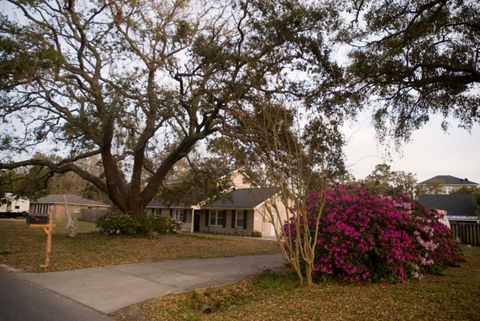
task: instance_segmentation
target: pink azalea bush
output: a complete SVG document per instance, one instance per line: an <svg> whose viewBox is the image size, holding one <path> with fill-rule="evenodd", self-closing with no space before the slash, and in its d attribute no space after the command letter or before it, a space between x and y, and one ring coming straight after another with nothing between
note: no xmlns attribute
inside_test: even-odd
<svg viewBox="0 0 480 321"><path fill-rule="evenodd" d="M436 212L423 207L407 196L402 196L399 200L373 194L363 187L355 185L349 186L338 185L325 191L326 204L324 213L321 219L316 252L314 273L317 279L331 276L343 281L363 282L387 280L392 281L404 281L410 278L419 278L426 273L437 273L446 267L457 265L462 257L459 247L452 238L448 227L439 222ZM318 193L312 193L307 201L309 211L316 211L320 197Z"/></svg>

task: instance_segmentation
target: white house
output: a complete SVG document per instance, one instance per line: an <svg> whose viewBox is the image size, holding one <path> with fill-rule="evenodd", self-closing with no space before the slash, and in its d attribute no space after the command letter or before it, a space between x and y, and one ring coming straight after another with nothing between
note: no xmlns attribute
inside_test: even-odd
<svg viewBox="0 0 480 321"><path fill-rule="evenodd" d="M471 181L465 177L464 179L448 175L438 175L419 183L418 186L426 192L423 194L449 194L455 192L464 187L469 188L478 188L479 184Z"/></svg>

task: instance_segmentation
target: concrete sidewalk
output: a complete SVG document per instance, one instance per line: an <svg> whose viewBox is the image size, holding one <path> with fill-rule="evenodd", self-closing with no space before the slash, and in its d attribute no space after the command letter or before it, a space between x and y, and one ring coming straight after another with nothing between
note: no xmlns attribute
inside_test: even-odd
<svg viewBox="0 0 480 321"><path fill-rule="evenodd" d="M60 272L38 273L17 273L18 276L49 289L103 313L111 313L126 306L152 298L187 290L216 286L240 280L257 273L267 268L276 269L284 266L284 261L278 253L274 255L260 255L202 259L172 260L149 263L120 265Z"/></svg>
<svg viewBox="0 0 480 321"><path fill-rule="evenodd" d="M115 321L114 319L101 313L38 285L18 277L17 273L12 273L0 271L0 320L7 321L75 321Z"/></svg>

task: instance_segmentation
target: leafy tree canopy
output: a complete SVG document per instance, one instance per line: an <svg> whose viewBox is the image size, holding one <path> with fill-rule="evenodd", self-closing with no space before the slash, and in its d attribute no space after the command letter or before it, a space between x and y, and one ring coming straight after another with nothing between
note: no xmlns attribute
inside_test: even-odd
<svg viewBox="0 0 480 321"><path fill-rule="evenodd" d="M386 164L378 164L372 172L363 180L360 182L369 190L377 194L399 196L403 194L407 194L413 197L415 192L416 182L417 184L415 174L402 171L392 171L390 166Z"/></svg>
<svg viewBox="0 0 480 321"><path fill-rule="evenodd" d="M231 187L232 183L229 174L233 173L228 163L216 157L206 157L203 155L193 154L177 162L170 173L166 178L158 196L161 200L167 204L180 205L188 205L197 204L202 201L215 197L223 193Z"/></svg>
<svg viewBox="0 0 480 321"><path fill-rule="evenodd" d="M270 104L263 102L258 104L258 109L252 112L237 113L235 125L229 126L227 134L212 141L209 146L212 152L234 165L232 167L244 169L255 184L263 186L270 185L278 187L287 184L290 190L304 190L304 192L318 188L325 181L335 181L347 174L344 162L343 146L344 141L340 131L341 120L331 115L327 117L318 116L312 119L293 109L289 109L280 104Z"/></svg>
<svg viewBox="0 0 480 321"><path fill-rule="evenodd" d="M292 0L273 2L256 0L194 1L175 0L167 1L140 0L136 1L24 1L8 0L10 12L2 13L0 21L0 91L2 128L0 132L1 169L35 166L49 173L74 172L106 194L121 211L143 215L145 206L155 196L174 165L194 150L202 140L221 136L237 125L238 115L255 113L260 101L280 105L288 109L307 107L332 113L335 106L324 101L335 99L334 95L321 95L331 84L338 84L342 76L341 69L331 62L327 34L336 26L334 11L327 5L314 5L309 1ZM103 171L97 174L81 168L76 161L99 155ZM54 154L58 159L29 158L36 150Z"/></svg>
<svg viewBox="0 0 480 321"><path fill-rule="evenodd" d="M390 136L399 141L409 138L412 131L427 122L432 114L458 118L462 127L469 128L480 121L480 2L467 0L404 0L390 1L368 0L342 1L351 14L349 22L341 34L341 39L354 47L350 55L351 63L348 68L351 89L355 89L356 95L351 96L354 105L364 99L369 106L375 106L375 123L381 137ZM444 129L448 124L444 121Z"/></svg>

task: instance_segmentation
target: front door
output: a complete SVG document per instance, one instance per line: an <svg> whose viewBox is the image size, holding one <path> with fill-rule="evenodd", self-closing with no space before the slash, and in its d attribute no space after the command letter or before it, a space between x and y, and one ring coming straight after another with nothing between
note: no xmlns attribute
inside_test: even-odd
<svg viewBox="0 0 480 321"><path fill-rule="evenodd" d="M194 232L199 232L200 230L200 216L201 218L200 212L201 214L200 210L195 210L194 213Z"/></svg>

